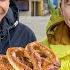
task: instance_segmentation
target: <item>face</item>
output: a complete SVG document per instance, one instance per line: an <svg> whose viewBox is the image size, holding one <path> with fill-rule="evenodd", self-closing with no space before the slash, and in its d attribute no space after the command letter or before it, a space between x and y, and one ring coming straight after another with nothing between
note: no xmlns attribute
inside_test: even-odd
<svg viewBox="0 0 70 70"><path fill-rule="evenodd" d="M0 22L6 14L9 8L9 0L0 0Z"/></svg>
<svg viewBox="0 0 70 70"><path fill-rule="evenodd" d="M70 0L62 0L61 5L61 12L64 17L64 19L67 25L70 27Z"/></svg>

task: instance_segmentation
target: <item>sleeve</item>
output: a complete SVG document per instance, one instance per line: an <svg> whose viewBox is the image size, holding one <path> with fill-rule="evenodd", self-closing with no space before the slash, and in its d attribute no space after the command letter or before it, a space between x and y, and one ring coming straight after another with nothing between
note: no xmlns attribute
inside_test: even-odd
<svg viewBox="0 0 70 70"><path fill-rule="evenodd" d="M33 42L37 40L35 35L33 31L30 32L30 37L29 42Z"/></svg>

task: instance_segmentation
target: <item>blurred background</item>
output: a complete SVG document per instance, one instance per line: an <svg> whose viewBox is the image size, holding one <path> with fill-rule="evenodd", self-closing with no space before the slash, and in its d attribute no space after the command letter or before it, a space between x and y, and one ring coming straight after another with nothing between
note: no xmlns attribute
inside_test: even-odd
<svg viewBox="0 0 70 70"><path fill-rule="evenodd" d="M51 0L16 0L16 3L19 9L20 14L19 12L19 14L20 18L19 16L20 22L24 22L22 23L24 24L31 28L34 32L37 38L37 40L41 40L40 41L44 39L46 36L46 27L50 17L50 13L48 5L48 2L51 1L51 2L54 1L54 2L52 3L56 4L57 3L53 3L56 2L57 1ZM51 4L50 3L50 5L51 5Z"/></svg>
<svg viewBox="0 0 70 70"><path fill-rule="evenodd" d="M21 13L23 13L23 16L44 16L48 15L49 11L48 10L48 5L47 7L48 0L16 0L16 3Z"/></svg>

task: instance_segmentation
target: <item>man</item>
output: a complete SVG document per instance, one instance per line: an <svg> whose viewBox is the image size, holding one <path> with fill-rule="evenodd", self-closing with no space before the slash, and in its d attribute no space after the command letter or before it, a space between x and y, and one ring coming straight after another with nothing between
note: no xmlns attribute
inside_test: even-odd
<svg viewBox="0 0 70 70"><path fill-rule="evenodd" d="M15 46L20 47L25 47L25 45L36 40L34 33L26 26L20 23L19 24L19 20L18 17L19 19L18 14L18 10L15 4L14 0L0 0L0 53L5 54L7 49L8 48L13 46L17 47Z"/></svg>

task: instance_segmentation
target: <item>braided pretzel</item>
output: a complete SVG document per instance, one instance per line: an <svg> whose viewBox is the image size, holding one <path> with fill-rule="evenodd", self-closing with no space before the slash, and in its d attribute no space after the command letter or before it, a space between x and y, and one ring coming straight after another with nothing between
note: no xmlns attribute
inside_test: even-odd
<svg viewBox="0 0 70 70"><path fill-rule="evenodd" d="M7 53L7 57L9 61L15 70L32 70L31 67L32 69L32 64L29 58L28 59L24 53L25 52L24 48L19 48L15 47L17 48L13 47L15 48L10 48L8 49L6 55Z"/></svg>
<svg viewBox="0 0 70 70"><path fill-rule="evenodd" d="M7 51L7 57L9 61L15 70L39 70L39 68L37 64L37 59L35 59L34 54L37 54L35 53L34 53L30 55L30 52L27 51L23 48L9 48ZM41 70L41 69L40 68L40 70Z"/></svg>
<svg viewBox="0 0 70 70"><path fill-rule="evenodd" d="M33 43L28 44L25 49L29 51L30 52L34 52L35 51L40 55L42 63L41 66L42 66L42 70L58 70L60 66L60 62L59 61L55 55L52 50L47 47L43 46L42 44L37 42L33 42ZM39 60L40 60L40 59L39 58Z"/></svg>

